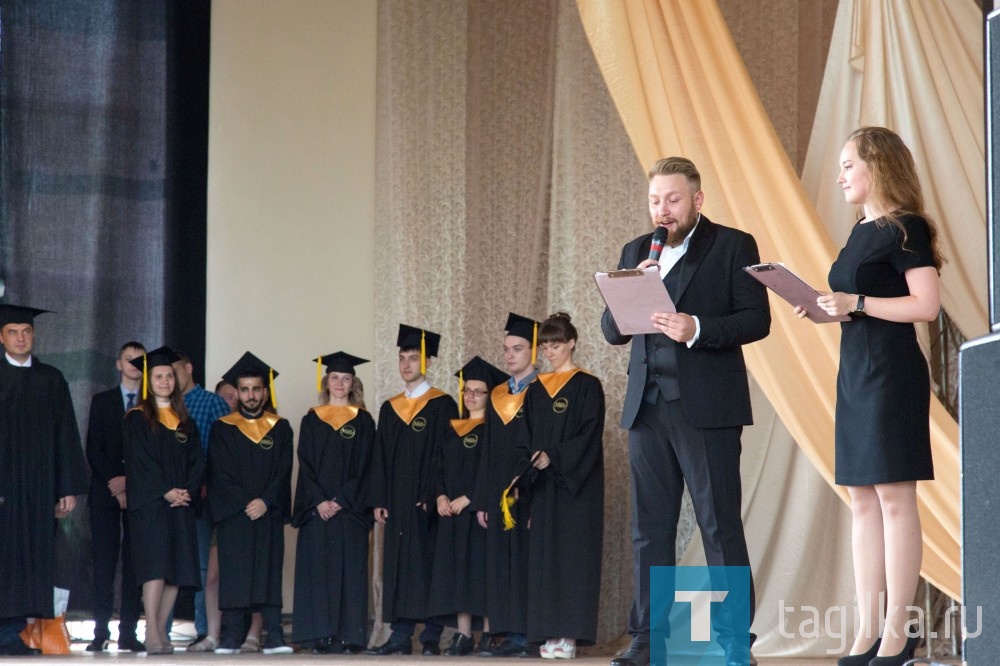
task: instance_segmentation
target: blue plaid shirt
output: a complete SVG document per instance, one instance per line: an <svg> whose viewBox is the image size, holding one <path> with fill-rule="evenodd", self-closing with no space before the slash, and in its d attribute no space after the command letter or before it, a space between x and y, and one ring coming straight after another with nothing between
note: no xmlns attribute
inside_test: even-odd
<svg viewBox="0 0 1000 666"><path fill-rule="evenodd" d="M219 418L230 413L230 407L221 396L206 390L196 384L191 390L184 394L183 398L186 407L198 430L203 450L207 452L209 437L212 423Z"/></svg>

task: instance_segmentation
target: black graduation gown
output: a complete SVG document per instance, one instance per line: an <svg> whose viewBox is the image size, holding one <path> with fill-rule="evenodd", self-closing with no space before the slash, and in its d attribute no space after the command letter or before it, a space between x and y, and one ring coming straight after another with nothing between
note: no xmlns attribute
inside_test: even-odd
<svg viewBox="0 0 1000 666"><path fill-rule="evenodd" d="M529 641L543 641L550 638L571 637L581 644L592 644L596 639L602 556L604 489L603 453L602 443L605 411L604 393L600 382L596 377L581 371L543 374L529 387L525 401L525 409L533 450L545 451L551 462L549 467L531 474L529 549L527 622Z"/></svg>
<svg viewBox="0 0 1000 666"><path fill-rule="evenodd" d="M485 531L479 524L470 503L458 516L438 517L438 528L432 572L432 583L428 603L428 615L440 618L444 624L454 625L456 613L467 612L480 619L485 612ZM438 443L434 498L444 494L451 501L463 495L472 500L485 434L485 419L452 420L447 436Z"/></svg>
<svg viewBox="0 0 1000 666"><path fill-rule="evenodd" d="M61 497L80 495L87 491L87 480L81 442L68 386L60 371L33 358L30 368L11 366L0 347L0 499L0 579L4 588L0 598L0 618L28 616L52 617L56 531L55 506Z"/></svg>
<svg viewBox="0 0 1000 666"><path fill-rule="evenodd" d="M369 534L372 526L371 512L362 510L361 482L370 461L375 439L375 425L370 413L360 408L324 406L310 411L302 418L298 448L299 469L291 524L298 529L294 589L293 642L302 644L329 636L362 647L367 641ZM332 499L343 507L333 518L325 521L317 514L316 505Z"/></svg>
<svg viewBox="0 0 1000 666"><path fill-rule="evenodd" d="M502 492L529 459L528 432L524 415L523 403L526 393L511 394L506 383L494 387L487 409L484 446L480 456L480 468L477 475L475 497L470 509L487 512L488 517L485 552L485 572L486 614L489 618L491 632L498 633L512 632L526 634L526 617L528 572L528 499L526 493L510 507L516 525L510 530L505 530L500 512L500 500Z"/></svg>
<svg viewBox="0 0 1000 666"><path fill-rule="evenodd" d="M247 419L238 412L218 419L212 426L209 447L208 495L211 513L217 532L220 579L219 605L222 610L264 606L282 606L282 572L284 552L284 525L290 520L291 500L290 481L293 458L293 432L287 420L265 411L258 419ZM267 513L253 521L243 512L250 501L260 498L268 505Z"/></svg>
<svg viewBox="0 0 1000 666"><path fill-rule="evenodd" d="M408 399L401 393L381 405L371 472L368 507L388 509L384 543L383 564L382 616L384 622L426 619L437 521L432 486L433 457L436 444L446 435L450 419L457 416L457 403L448 395L434 388L418 398ZM427 505L426 511L416 505L421 502Z"/></svg>
<svg viewBox="0 0 1000 666"><path fill-rule="evenodd" d="M174 488L185 488L193 498L198 496L205 473L205 460L196 426L190 421L187 428L172 429L162 423L153 428L147 423L143 410L137 407L124 416L123 431L127 483L126 488L132 555L136 581L140 585L146 581L164 579L167 584L198 590L201 586L196 527L196 510L193 503L186 507L171 507L163 495Z"/></svg>

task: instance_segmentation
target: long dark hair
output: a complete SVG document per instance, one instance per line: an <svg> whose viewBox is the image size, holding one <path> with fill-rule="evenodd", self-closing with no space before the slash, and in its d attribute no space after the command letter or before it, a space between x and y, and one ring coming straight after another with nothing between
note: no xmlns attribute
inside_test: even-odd
<svg viewBox="0 0 1000 666"><path fill-rule="evenodd" d="M170 406L177 415L180 421L178 431L190 434L195 427L187 409L175 377L175 385L174 390L170 397ZM151 389L147 391L146 398L140 398L138 407L142 409L144 417L151 430L155 431L161 426L158 416L158 407L156 401L156 397ZM152 376L153 367L147 369L147 375Z"/></svg>
<svg viewBox="0 0 1000 666"><path fill-rule="evenodd" d="M577 330L571 322L571 316L564 312L558 312L549 316L539 327L538 340L539 345L546 342L560 342L564 343L578 340L578 335Z"/></svg>

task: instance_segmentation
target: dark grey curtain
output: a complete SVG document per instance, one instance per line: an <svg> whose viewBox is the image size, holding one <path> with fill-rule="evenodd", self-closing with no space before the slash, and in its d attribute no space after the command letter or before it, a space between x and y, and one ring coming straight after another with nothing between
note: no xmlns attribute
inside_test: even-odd
<svg viewBox="0 0 1000 666"><path fill-rule="evenodd" d="M118 347L127 340L139 340L151 348L165 343L184 348L198 363L204 352L205 218L209 2L204 0L0 0L0 276L3 301L54 310L37 320L36 355L63 371L70 385L83 435L92 394L116 383L114 360ZM85 505L63 523L61 580L72 588L71 607L82 608L89 603L89 534Z"/></svg>

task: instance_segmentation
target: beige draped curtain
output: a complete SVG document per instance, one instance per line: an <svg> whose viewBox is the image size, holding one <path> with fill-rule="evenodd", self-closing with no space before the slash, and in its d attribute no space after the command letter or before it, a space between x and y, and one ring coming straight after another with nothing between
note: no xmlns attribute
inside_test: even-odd
<svg viewBox="0 0 1000 666"><path fill-rule="evenodd" d="M702 171L706 213L716 221L753 233L765 261L784 261L811 283L823 287L837 248L785 154L752 85L715 1L659 0L577 0L583 24L609 90L641 162L647 164L664 155L679 154L692 158ZM839 331L835 326L818 326L795 318L786 304L772 297L773 323L769 338L746 349L749 368L790 434L829 483L833 480L833 427ZM958 427L937 399L931 399L931 432L937 480L920 484L919 497L924 533L923 575L954 598L960 596ZM840 145L827 157L835 163Z"/></svg>

